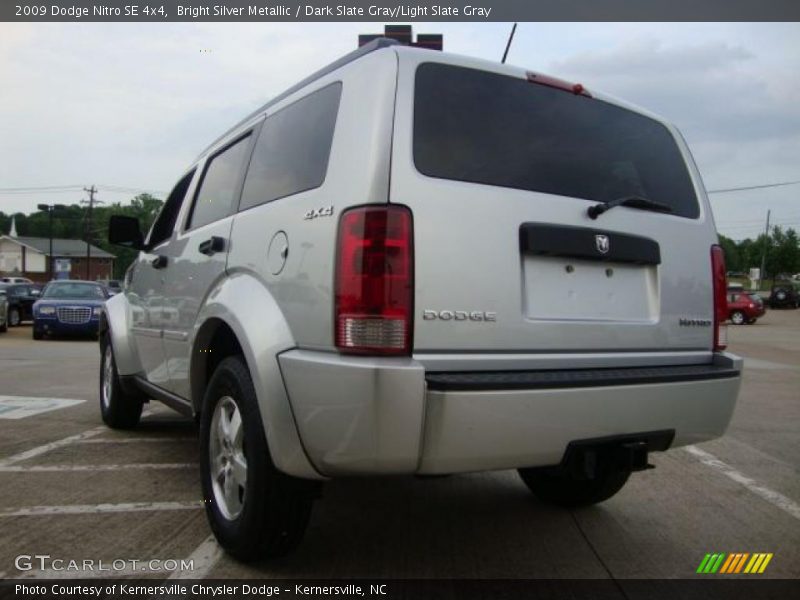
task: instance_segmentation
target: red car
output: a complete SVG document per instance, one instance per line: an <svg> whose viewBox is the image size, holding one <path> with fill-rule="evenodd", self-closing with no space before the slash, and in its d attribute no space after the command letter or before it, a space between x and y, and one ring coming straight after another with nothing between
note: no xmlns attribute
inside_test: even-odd
<svg viewBox="0 0 800 600"><path fill-rule="evenodd" d="M756 293L749 293L742 290L732 290L728 289L728 308L729 318L732 323L738 325L755 323L757 319L765 314L765 308L763 300Z"/></svg>

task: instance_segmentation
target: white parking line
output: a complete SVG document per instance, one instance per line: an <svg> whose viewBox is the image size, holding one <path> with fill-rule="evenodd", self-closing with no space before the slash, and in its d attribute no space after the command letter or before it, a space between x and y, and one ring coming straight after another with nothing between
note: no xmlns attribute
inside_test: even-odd
<svg viewBox="0 0 800 600"><path fill-rule="evenodd" d="M139 443L195 443L197 440L193 438L180 438L158 437L152 437L148 438L142 437L134 437L130 438L117 438L113 439L105 438L93 438L78 440L75 443L86 444L116 444Z"/></svg>
<svg viewBox="0 0 800 600"><path fill-rule="evenodd" d="M8 466L0 466L0 473L5 472L16 472L20 473L37 472L61 472L84 471L103 471L136 470L179 469L194 469L198 467L198 463L131 463L127 464L88 464L84 465L66 464L56 465Z"/></svg>
<svg viewBox="0 0 800 600"><path fill-rule="evenodd" d="M36 457L62 447L91 438L109 430L106 425L101 425L78 434L66 437L60 440L39 446L4 459L0 460L0 467L10 466L9 465ZM152 415L152 411L148 410L142 413L142 418L147 417Z"/></svg>
<svg viewBox="0 0 800 600"><path fill-rule="evenodd" d="M789 498L778 492L761 485L757 482L738 471L712 454L691 445L683 448L697 458L703 464L719 471L734 481L742 485L750 491L796 518L800 520L800 506Z"/></svg>
<svg viewBox="0 0 800 600"><path fill-rule="evenodd" d="M22 572L14 576L14 579L85 579L123 577L130 578L147 574L160 573L156 571L144 571L140 568L136 569L129 567L123 569L103 570L56 570L51 568L40 570L34 570ZM142 563L148 562L143 560Z"/></svg>
<svg viewBox="0 0 800 600"><path fill-rule="evenodd" d="M17 420L77 405L86 402L86 400L24 396L12 396L0 395L0 419Z"/></svg>
<svg viewBox="0 0 800 600"><path fill-rule="evenodd" d="M202 579L206 578L211 570L223 556L223 550L217 543L213 534L207 537L192 553L187 560L192 561L194 569L187 571L176 571L167 579Z"/></svg>
<svg viewBox="0 0 800 600"><path fill-rule="evenodd" d="M45 454L51 451L97 435L107 430L107 426L100 426L78 434L64 438L60 440L39 446L4 459L0 460L0 467L4 467Z"/></svg>
<svg viewBox="0 0 800 600"><path fill-rule="evenodd" d="M0 517L66 515L130 512L181 510L190 510L199 509L204 506L200 500L190 502L168 502L107 504L85 505L39 506L0 510Z"/></svg>

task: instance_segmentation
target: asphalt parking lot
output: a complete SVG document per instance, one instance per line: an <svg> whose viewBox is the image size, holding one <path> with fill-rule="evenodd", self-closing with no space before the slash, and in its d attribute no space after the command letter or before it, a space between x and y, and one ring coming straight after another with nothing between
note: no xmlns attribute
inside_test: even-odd
<svg viewBox="0 0 800 600"><path fill-rule="evenodd" d="M730 327L730 350L747 358L742 393L728 434L720 440L651 457L656 469L634 475L622 492L601 506L571 511L551 508L536 501L513 472L463 475L432 479L400 478L339 480L328 484L316 507L303 544L292 557L244 566L221 554L211 538L201 505L194 423L153 402L138 431L114 432L101 426L97 396L98 345L90 341L32 341L29 325L0 334L0 396L83 401L16 420L0 417L0 578L93 575L44 569L18 570L14 560L20 555L45 555L66 560L193 560L194 571L174 571L173 576L296 578L691 578L706 553L773 553L769 566L760 577L800 579L800 311L771 311L754 326ZM144 575L132 566L117 575Z"/></svg>

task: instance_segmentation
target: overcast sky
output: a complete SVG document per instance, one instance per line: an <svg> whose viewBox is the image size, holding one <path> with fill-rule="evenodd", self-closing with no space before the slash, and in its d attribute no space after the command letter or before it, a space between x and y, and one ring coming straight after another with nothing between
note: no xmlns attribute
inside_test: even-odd
<svg viewBox="0 0 800 600"><path fill-rule="evenodd" d="M357 33L382 32L382 24L204 24L0 23L0 188L97 184L101 201L127 201L133 194L110 191L107 186L168 191L181 173L209 142L246 114L293 83L356 47ZM665 116L681 129L694 154L708 190L800 180L800 24L520 23L507 62L568 79L622 98ZM738 240L763 231L767 209L772 209L772 222L800 229L800 185L711 195L719 231ZM445 50L499 61L511 25L478 23L446 24L415 24L415 32L445 34ZM0 211L31 212L41 202L73 203L87 196L78 189L69 192L30 194L0 192Z"/></svg>

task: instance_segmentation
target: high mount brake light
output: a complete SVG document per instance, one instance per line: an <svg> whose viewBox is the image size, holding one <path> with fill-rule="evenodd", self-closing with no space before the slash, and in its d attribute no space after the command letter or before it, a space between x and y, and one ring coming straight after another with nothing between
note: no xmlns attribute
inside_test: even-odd
<svg viewBox="0 0 800 600"><path fill-rule="evenodd" d="M538 84L569 92L576 95L580 95L591 98L593 96L579 83L573 83L557 78L528 71L527 74L527 79L529 82Z"/></svg>
<svg viewBox="0 0 800 600"><path fill-rule="evenodd" d="M342 352L368 354L409 354L411 349L413 282L413 255L412 216L408 207L397 205L372 205L353 208L344 212L339 222L335 285L335 344Z"/></svg>

